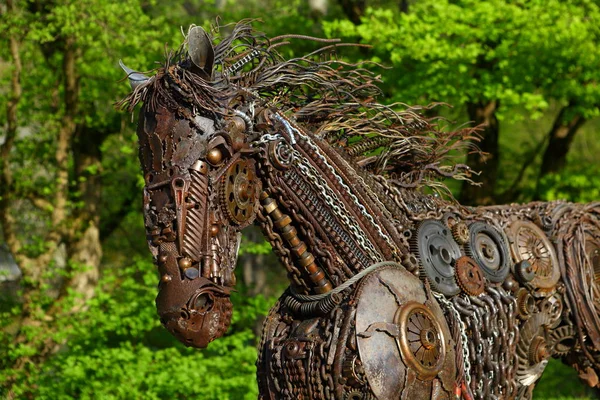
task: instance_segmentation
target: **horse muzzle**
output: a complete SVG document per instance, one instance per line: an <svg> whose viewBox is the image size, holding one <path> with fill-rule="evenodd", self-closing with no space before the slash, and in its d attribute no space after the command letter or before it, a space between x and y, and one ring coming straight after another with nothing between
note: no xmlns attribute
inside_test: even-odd
<svg viewBox="0 0 600 400"><path fill-rule="evenodd" d="M162 276L156 303L157 309L161 322L170 333L187 346L205 348L212 341L224 335L230 324L233 306L230 300L230 295L232 288L215 284L209 279L201 277L192 280L179 277L179 274L170 274L166 271ZM166 265L175 263L175 257L169 254L164 261Z"/></svg>

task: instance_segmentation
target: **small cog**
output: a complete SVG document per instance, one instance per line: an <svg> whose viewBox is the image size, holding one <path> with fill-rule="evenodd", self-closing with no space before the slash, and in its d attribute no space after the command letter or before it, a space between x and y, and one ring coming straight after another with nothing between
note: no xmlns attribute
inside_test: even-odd
<svg viewBox="0 0 600 400"><path fill-rule="evenodd" d="M515 274L517 278L521 283L525 283L529 282L535 278L535 272L531 263L527 260L522 260L515 265Z"/></svg>
<svg viewBox="0 0 600 400"><path fill-rule="evenodd" d="M550 357L547 344L545 339L541 336L536 336L532 341L529 350L528 359L531 364L537 364L546 359Z"/></svg>
<svg viewBox="0 0 600 400"><path fill-rule="evenodd" d="M455 270L458 286L467 294L471 296L477 296L484 292L485 288L485 279L481 270L481 269L473 259L466 256L462 256L455 262Z"/></svg>
<svg viewBox="0 0 600 400"><path fill-rule="evenodd" d="M457 222L452 228L452 235L456 242L462 245L468 242L469 240L470 235L469 233L469 229L466 223L462 222Z"/></svg>

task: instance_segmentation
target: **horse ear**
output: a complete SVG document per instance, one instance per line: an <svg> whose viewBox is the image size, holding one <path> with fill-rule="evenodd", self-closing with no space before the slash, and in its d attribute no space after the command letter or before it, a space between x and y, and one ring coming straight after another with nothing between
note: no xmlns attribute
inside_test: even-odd
<svg viewBox="0 0 600 400"><path fill-rule="evenodd" d="M188 32L188 53L193 64L198 70L194 67L194 72L206 75L206 77L211 78L212 77L212 73L214 61L214 50L210 38L203 28L194 25Z"/></svg>
<svg viewBox="0 0 600 400"><path fill-rule="evenodd" d="M122 61L123 60L119 60L119 64L122 69L128 74L129 81L132 89L133 90L138 86L150 79L149 77L141 73L135 71L127 67Z"/></svg>

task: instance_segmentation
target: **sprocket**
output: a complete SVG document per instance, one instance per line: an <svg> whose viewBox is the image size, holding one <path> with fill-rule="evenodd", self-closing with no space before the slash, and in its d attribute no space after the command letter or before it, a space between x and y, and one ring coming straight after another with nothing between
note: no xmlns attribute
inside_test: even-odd
<svg viewBox="0 0 600 400"><path fill-rule="evenodd" d="M411 248L413 252L419 255L421 266L421 277L428 279L434 289L446 295L451 296L458 294L460 290L455 278L454 263L461 255L459 246L454 240L448 228L441 223L435 220L424 220L419 226L416 234L411 239Z"/></svg>
<svg viewBox="0 0 600 400"><path fill-rule="evenodd" d="M221 182L220 193L222 210L227 217L235 224L242 225L248 222L253 214L256 199L254 170L250 164L244 160L238 160L231 164L223 175Z"/></svg>
<svg viewBox="0 0 600 400"><path fill-rule="evenodd" d="M485 279L481 270L481 269L474 260L467 256L463 256L458 259L455 264L456 278L459 286L465 293L471 296L477 296L484 292L485 288Z"/></svg>
<svg viewBox="0 0 600 400"><path fill-rule="evenodd" d="M493 226L483 222L474 222L469 227L470 237L469 241L465 244L465 249L468 255L470 256L478 263L487 279L496 283L504 281L510 271L511 260L506 241L503 234Z"/></svg>

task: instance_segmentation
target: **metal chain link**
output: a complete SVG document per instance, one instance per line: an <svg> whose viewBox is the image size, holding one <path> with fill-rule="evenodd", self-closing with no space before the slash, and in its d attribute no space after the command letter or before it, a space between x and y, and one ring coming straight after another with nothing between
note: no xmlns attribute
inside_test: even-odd
<svg viewBox="0 0 600 400"><path fill-rule="evenodd" d="M351 215L343 203L317 170L306 159L302 158L300 154L297 150L293 149L291 154L294 154L296 163L301 172L311 181L319 191L324 200L334 213L347 226L356 240L363 249L365 249L373 261L383 261L382 257L376 250L370 240L364 234L356 221Z"/></svg>
<svg viewBox="0 0 600 400"><path fill-rule="evenodd" d="M311 138L293 125L283 116L278 113L274 115L278 121L284 125L290 134L291 141L293 146L296 142L294 137L294 133L303 139L306 144L310 147L320 160L326 167L331 175L335 177L338 183L350 197L361 213L372 225L376 229L378 233L394 251L398 251L396 247L388 236L384 234L380 226L375 221L372 216L345 183L334 167L328 162L326 157L322 153L319 147L314 144Z"/></svg>
<svg viewBox="0 0 600 400"><path fill-rule="evenodd" d="M435 298L442 304L451 312L455 319L459 324L461 344L463 356L463 371L465 371L465 380L470 387L471 379L471 373L470 354L468 346L468 338L466 332L466 326L461 317L458 311L451 302L446 299L444 295L436 292L432 292Z"/></svg>

